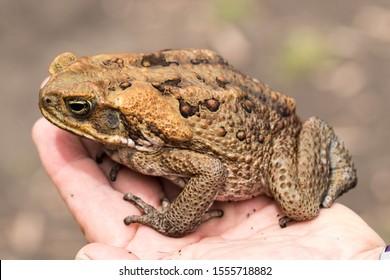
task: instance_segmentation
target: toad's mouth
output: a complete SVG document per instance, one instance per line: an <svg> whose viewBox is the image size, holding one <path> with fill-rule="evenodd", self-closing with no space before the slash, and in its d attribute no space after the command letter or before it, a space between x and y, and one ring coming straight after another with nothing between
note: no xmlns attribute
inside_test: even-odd
<svg viewBox="0 0 390 280"><path fill-rule="evenodd" d="M50 97L41 96L39 103L39 107L43 116L49 121L56 126L64 130L72 133L79 136L105 144L125 146L131 148L135 148L140 150L144 150L144 147L136 145L136 143L129 137L125 137L118 135L109 135L100 133L94 129L95 132L92 136L90 132L87 132L94 130L90 124L83 124L84 128L78 123L65 120L61 109L57 102L54 102Z"/></svg>
<svg viewBox="0 0 390 280"><path fill-rule="evenodd" d="M100 142L104 144L110 143L110 145L117 145L126 146L130 148L142 149L142 146L138 147L132 139L116 135L108 135L96 133L93 137L91 134L85 132L79 127L70 122L65 122L56 114L51 110L49 112L44 106L40 106L42 115L49 121L56 126L62 129L72 133L79 136L92 140Z"/></svg>

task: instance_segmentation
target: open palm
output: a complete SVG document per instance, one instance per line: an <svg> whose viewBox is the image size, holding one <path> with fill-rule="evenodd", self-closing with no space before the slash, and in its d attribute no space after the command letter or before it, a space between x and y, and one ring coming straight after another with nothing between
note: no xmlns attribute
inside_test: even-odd
<svg viewBox="0 0 390 280"><path fill-rule="evenodd" d="M310 221L290 224L284 229L279 228L278 219L282 215L274 201L264 196L241 202L227 203L215 203L213 207L224 210L224 217L212 219L203 224L193 233L181 238L173 238L167 237L146 226L135 224L124 226L123 219L129 215L141 215L140 211L133 205L123 200L123 194L130 192L158 208L162 197L168 197L173 199L178 190L168 182L155 177L145 176L125 168L120 169L116 182L111 182L108 175L113 162L107 159L100 165L94 159L99 149L98 145L70 134L52 125L44 119L40 119L35 125L33 131L33 138L46 171L55 184L73 216L79 224L90 244L81 249L78 258L103 259L377 259L385 242L356 214L340 204L334 204L330 209L322 209L318 217Z"/></svg>

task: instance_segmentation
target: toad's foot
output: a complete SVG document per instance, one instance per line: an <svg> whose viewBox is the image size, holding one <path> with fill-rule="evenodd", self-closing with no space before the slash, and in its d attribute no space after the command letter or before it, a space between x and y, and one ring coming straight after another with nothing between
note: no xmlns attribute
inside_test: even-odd
<svg viewBox="0 0 390 280"><path fill-rule="evenodd" d="M124 196L124 200L128 201L132 203L142 211L145 215L133 215L129 216L124 219L124 224L129 225L133 223L137 223L149 226L153 228L159 232L165 235L172 237L182 237L190 232L185 232L171 221L169 220L170 208L171 204L167 198L163 198L161 201L162 210L161 212L152 206L146 203L140 198L129 193ZM221 217L223 216L223 211L218 209L207 211L198 224L194 229L195 230L198 225L212 218Z"/></svg>
<svg viewBox="0 0 390 280"><path fill-rule="evenodd" d="M279 225L281 228L285 228L287 225L289 223L294 221L295 220L287 216L285 216L279 219Z"/></svg>
<svg viewBox="0 0 390 280"><path fill-rule="evenodd" d="M110 171L109 177L112 182L116 181L117 176L119 171L121 168L121 164L114 162L114 163ZM98 164L102 164L103 160L103 159L106 155L106 154L104 150L105 149L101 149L96 155L95 159Z"/></svg>

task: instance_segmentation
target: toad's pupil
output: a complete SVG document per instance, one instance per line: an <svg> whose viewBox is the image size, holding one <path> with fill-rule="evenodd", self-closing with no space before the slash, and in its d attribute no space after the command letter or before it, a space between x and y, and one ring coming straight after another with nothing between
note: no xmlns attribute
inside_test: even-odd
<svg viewBox="0 0 390 280"><path fill-rule="evenodd" d="M87 109L88 109L88 107L86 103L81 104L79 103L73 103L75 104L70 104L71 109L77 112L81 112Z"/></svg>

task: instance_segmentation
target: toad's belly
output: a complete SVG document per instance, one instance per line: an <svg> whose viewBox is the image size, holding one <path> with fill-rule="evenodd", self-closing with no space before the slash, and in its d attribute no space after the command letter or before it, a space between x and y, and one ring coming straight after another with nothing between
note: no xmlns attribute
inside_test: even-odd
<svg viewBox="0 0 390 280"><path fill-rule="evenodd" d="M268 196L272 196L269 190L268 179L263 175L260 172L256 174L251 173L251 177L245 179L244 173L239 171L235 174L229 170L226 182L221 186L221 189L218 193L216 200L221 201L237 201L250 199L257 196L264 194Z"/></svg>

